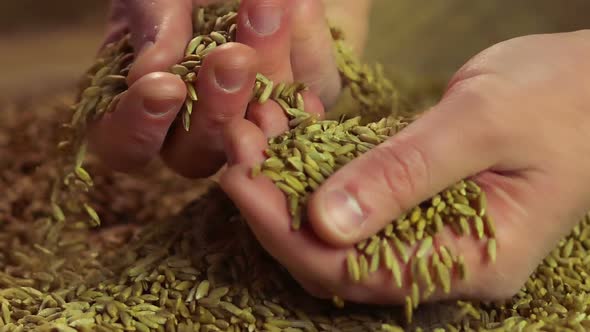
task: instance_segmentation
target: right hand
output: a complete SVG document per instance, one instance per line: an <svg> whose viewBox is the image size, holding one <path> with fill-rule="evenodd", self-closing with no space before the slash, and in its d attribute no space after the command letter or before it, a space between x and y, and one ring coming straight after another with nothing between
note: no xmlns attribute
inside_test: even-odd
<svg viewBox="0 0 590 332"><path fill-rule="evenodd" d="M343 263L354 244L369 238L406 212L462 179L469 178L476 182L487 195L487 213L495 222L494 262L490 262L486 241L474 236L476 228L471 224L471 236L460 236L448 226L434 236L434 247L446 246L454 255L462 255L468 272L462 281L456 266L446 272L448 278L453 280L452 287L445 292L440 287L427 301L471 300L492 301L508 299L517 293L542 261L590 210L590 96L588 92L590 78L583 73L590 72L590 29L573 32L524 36L496 44L470 60L453 77L440 101L399 133L337 170L310 195L307 204L308 227L294 233L284 193L266 176L251 177L251 168L267 159L263 153L268 146L263 134L257 127L244 120L235 121L227 131L227 145L231 163L221 179L221 186L239 209L263 247L277 259L307 291L322 298L336 294L347 301L378 304L400 304L411 292L413 264L399 259L399 275L404 285L392 288L392 272L383 268L360 283L352 281ZM567 239L570 246L565 245L560 253L573 250L574 255L584 254L584 248ZM413 255L419 243L408 245L407 251ZM559 278L562 272L556 267L554 274ZM546 272L540 269L540 281Z"/></svg>
<svg viewBox="0 0 590 332"><path fill-rule="evenodd" d="M221 135L222 128L234 119L246 117L257 125L268 135L275 135L287 129L287 120L277 103L249 104L256 74L260 72L275 82L303 82L311 86L305 97L308 108L318 113L335 101L342 87L333 54L332 40L326 20L325 9L321 0L242 0L239 11L237 43L224 44L208 55L201 69L196 87L200 97L191 116L191 129L188 133L174 121L185 99L186 87L180 78L168 72L169 68L181 60L186 46L192 36L192 6L208 5L212 0L114 0L106 42L112 41L129 32L137 56L128 77L129 88L113 113L107 114L90 128L90 146L108 166L117 171L130 171L142 167L159 155L171 169L186 177L207 177L218 171L226 162ZM341 1L341 7L344 3L357 1Z"/></svg>

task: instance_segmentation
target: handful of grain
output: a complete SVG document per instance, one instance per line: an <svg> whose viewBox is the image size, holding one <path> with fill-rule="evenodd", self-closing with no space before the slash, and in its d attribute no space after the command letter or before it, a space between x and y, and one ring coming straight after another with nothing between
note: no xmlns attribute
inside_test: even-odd
<svg viewBox="0 0 590 332"><path fill-rule="evenodd" d="M125 38L107 48L95 66L90 70L81 95L61 138L58 180L50 189L52 219L37 211L28 217L33 227L10 223L2 228L0 271L0 331L340 331L467 330L583 330L590 326L588 289L587 238L590 233L589 218L584 219L537 270L518 295L506 302L490 303L459 302L447 308L450 314L429 323L415 307L437 287L450 292L452 276L462 277L466 272L461 259L443 247L434 249L432 238L444 227L451 227L458 234L487 238L490 261L495 259L494 227L486 212L485 196L474 182L462 181L416 207L371 238L358 244L345 263L352 280L359 281L382 267L391 272L393 287L411 287L412 295L407 298L405 312L390 308L348 305L343 309L309 298L296 286L285 271L261 249L229 199L217 189L190 205L178 216L146 226L138 235L111 238L106 230L98 234L99 241L88 241L92 234L78 218L84 218L96 226L101 221L84 192L102 182L100 177L93 179L83 165L85 154L84 133L88 123L114 108L121 93L126 90L125 77L133 60L132 50ZM305 113L300 93L304 86L297 84L274 84L259 74L253 98L261 102L273 100L281 105L291 120L289 132L271 140L266 162L252 172L267 175L286 193L295 230L305 226L305 204L307 195L340 167L403 129L415 117L399 114L394 88L379 72L360 65L348 54L338 31L333 29L342 78L358 102L360 118L319 121ZM179 120L189 130L192 106L198 99L198 92L190 89L202 59L218 44L233 40L236 4L200 8L195 11L195 36L188 46L185 61L171 69L189 84L186 105ZM399 276L399 263L411 264L413 273L412 285L403 285ZM50 172L41 172L40 187L45 189ZM408 245L418 245L416 253L407 252Z"/></svg>

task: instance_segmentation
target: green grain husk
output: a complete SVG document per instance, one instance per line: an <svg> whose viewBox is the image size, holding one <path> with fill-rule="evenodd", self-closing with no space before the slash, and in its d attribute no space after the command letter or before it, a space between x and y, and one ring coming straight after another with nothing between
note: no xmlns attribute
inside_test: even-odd
<svg viewBox="0 0 590 332"><path fill-rule="evenodd" d="M492 303L457 301L445 306L445 314L433 320L424 319L419 303L431 294L428 284L449 292L453 279L467 273L461 254L428 242L453 223L462 232L496 247L495 228L487 210L486 196L474 181L461 181L399 217L374 237L356 246L350 256L358 270L353 279L358 281L385 268L395 288L403 287L413 293L396 308L345 304L338 295L328 302L311 298L293 281L287 272L260 247L234 205L216 185L178 212L167 206L161 194L156 202L146 194L158 186L132 187L121 177L114 179L98 172L96 163L86 160L84 134L88 121L112 110L126 88L124 79L134 58L126 38L106 48L84 82L63 133L49 132L69 109L48 113L45 105L35 105L44 114L56 114L53 120L32 121L19 106L0 112L0 128L10 129L15 134L0 140L0 151L14 157L5 161L0 172L0 185L9 190L0 202L0 236L0 331L295 331L473 331L582 331L590 327L590 297L588 293L590 216L585 218L547 257L513 298ZM258 172L276 182L283 179L282 172L303 172L319 185L336 170L402 129L416 117L398 110L396 90L379 72L359 64L347 51L338 30L333 30L342 78L358 104L360 116L322 122L310 117L292 122L293 127L286 135L288 143L271 140L270 144L291 144L299 151L285 155L271 148L274 159ZM190 82L195 80L190 71L199 67L199 60L217 45L235 39L235 6L211 6L194 11L195 38L187 48L187 59L170 70ZM273 100L284 106L292 121L303 114L304 106L300 97L301 84L273 84L259 76L260 88L253 95L267 102ZM142 199L127 204L128 214L108 214L117 204L92 204L100 200L93 190L114 201L140 192ZM35 161L37 170L31 173L15 147L23 144L42 153L47 160ZM314 188L300 176L293 174L289 181L282 181L303 200ZM115 225L138 219L138 231L113 235ZM416 262L419 279L403 283L402 267ZM56 159L47 141L59 142L60 158ZM189 89L186 101L197 101L197 92ZM117 195L109 194L109 186L119 186ZM170 183L170 178L160 177L157 183ZM349 134L343 143L336 135ZM50 181L57 169L58 182ZM298 228L307 226L304 216ZM190 115L190 105L182 113ZM304 203L292 209L304 209ZM183 123L190 130L190 120Z"/></svg>

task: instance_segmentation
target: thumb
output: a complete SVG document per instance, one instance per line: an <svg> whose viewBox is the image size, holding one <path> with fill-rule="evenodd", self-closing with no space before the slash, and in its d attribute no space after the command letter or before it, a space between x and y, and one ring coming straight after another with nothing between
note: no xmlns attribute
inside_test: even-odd
<svg viewBox="0 0 590 332"><path fill-rule="evenodd" d="M444 100L398 134L343 167L324 182L312 196L308 213L311 224L318 236L329 243L339 246L348 246L363 240L376 233L405 212L460 180L471 176L495 164L500 153L492 151L501 147L495 141L497 136L491 124L482 121L482 115L489 114L485 109L489 108L484 98L469 89L463 89L459 92L447 93Z"/></svg>
<svg viewBox="0 0 590 332"><path fill-rule="evenodd" d="M131 42L135 50L137 57L130 71L128 78L128 84L132 84L144 75L154 72L163 71L167 72L171 67L182 59L186 45L191 38L192 30L192 2L188 0L169 1L165 0L144 1L138 0L132 0L127 3L130 19Z"/></svg>

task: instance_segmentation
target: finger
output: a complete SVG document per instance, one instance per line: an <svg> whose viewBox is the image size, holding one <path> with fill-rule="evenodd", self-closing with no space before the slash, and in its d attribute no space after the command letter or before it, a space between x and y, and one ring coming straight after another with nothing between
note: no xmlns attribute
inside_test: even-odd
<svg viewBox="0 0 590 332"><path fill-rule="evenodd" d="M235 120L224 129L224 147L230 161L228 169L221 178L220 184L245 215L246 219L252 221L250 225L261 242L271 254L287 262L288 267L297 264L289 263L291 259L284 259L292 256L290 247L281 242L281 239L288 239L288 243L301 243L302 236L310 236L310 232L303 232L293 233L289 224L285 198L279 190L269 179L262 176L251 178L250 173L251 168L265 160L264 151L267 147L267 140L263 132L254 124L246 120ZM248 198L253 191L259 193L261 199Z"/></svg>
<svg viewBox="0 0 590 332"><path fill-rule="evenodd" d="M151 1L131 0L127 5L128 10L131 14L130 25L132 40L132 45L135 49L137 57L130 71L127 82L131 84L147 73L159 71L168 71L171 67L182 59L186 46L192 35L192 21L191 16L192 3L188 0L157 0Z"/></svg>
<svg viewBox="0 0 590 332"><path fill-rule="evenodd" d="M265 136L259 128L248 120L236 120L226 127L224 131L225 145L230 167L223 174L220 180L221 186L244 215L255 235L268 252L276 258L294 274L302 274L309 265L303 258L307 255L300 255L299 253L318 252L317 259L330 258L330 250L317 250L325 246L321 243L312 241L313 234L308 231L293 232L290 226L285 197L268 178L262 176L251 178L251 168L265 160L263 152L267 145ZM300 252L295 256L291 248L301 248ZM257 197L251 196L254 191Z"/></svg>
<svg viewBox="0 0 590 332"><path fill-rule="evenodd" d="M177 76L166 73L153 73L143 77L132 85L122 98L114 112L106 115L98 122L91 126L89 136L92 149L112 168L119 171L129 171L143 166L153 158L158 155L167 133L179 110L185 98L186 90L184 84Z"/></svg>
<svg viewBox="0 0 590 332"><path fill-rule="evenodd" d="M276 103L271 102L262 104L256 103L250 104L246 118L254 123L269 137L274 137L283 133L289 129L288 124L288 120L283 109ZM323 119L325 115L324 106L317 95L308 90L302 93L306 112L317 115L319 119Z"/></svg>
<svg viewBox="0 0 590 332"><path fill-rule="evenodd" d="M260 66L259 71L273 81L282 82L291 82L293 78L291 70L290 55L290 20L288 10L288 1L284 0L245 0L241 2L238 14L237 41L252 47L257 51L259 58L265 60L260 62Z"/></svg>
<svg viewBox="0 0 590 332"><path fill-rule="evenodd" d="M295 81L306 83L312 91L319 95L324 105L331 106L336 100L341 90L341 82L333 51L333 43L322 0L300 0L294 3L292 28L291 62Z"/></svg>
<svg viewBox="0 0 590 332"><path fill-rule="evenodd" d="M505 124L498 125L496 121L486 121L490 114L497 114L477 93L465 88L465 92L452 94L401 132L362 156L354 160L330 177L316 192L310 202L309 214L313 228L322 239L334 245L349 245L364 239L380 230L389 222L418 204L461 179L471 176L497 163L505 152L505 142L509 142Z"/></svg>
<svg viewBox="0 0 590 332"><path fill-rule="evenodd" d="M257 60L255 51L248 47L237 43L229 43L220 46L207 56L199 72L196 89L199 99L194 106L190 122L190 129L187 133L181 123L174 127L165 145L162 155L167 164L173 169L187 177L201 177L208 176L216 172L225 162L225 156L223 149L222 128L236 118L243 118L252 95L256 74Z"/></svg>

